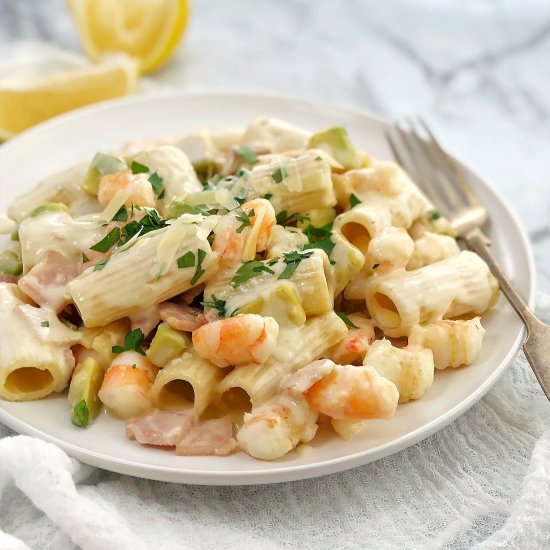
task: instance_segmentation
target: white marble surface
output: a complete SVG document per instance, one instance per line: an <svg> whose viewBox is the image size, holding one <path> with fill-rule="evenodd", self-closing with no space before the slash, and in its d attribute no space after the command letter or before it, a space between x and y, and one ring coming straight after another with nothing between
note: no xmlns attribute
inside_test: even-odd
<svg viewBox="0 0 550 550"><path fill-rule="evenodd" d="M198 0L193 2L190 27L174 59L154 76L156 82L188 90L236 90L300 96L368 110L390 117L419 114L429 121L447 146L475 167L512 202L533 242L536 258L539 290L550 292L550 40L550 3L546 0L399 0L322 0L312 1ZM78 39L64 0L0 0L0 43L21 39L46 39L69 48L79 49Z"/></svg>

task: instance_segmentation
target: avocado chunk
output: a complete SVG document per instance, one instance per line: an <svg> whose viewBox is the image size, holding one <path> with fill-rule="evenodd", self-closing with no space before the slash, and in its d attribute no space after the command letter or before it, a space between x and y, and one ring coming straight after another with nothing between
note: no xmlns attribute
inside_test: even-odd
<svg viewBox="0 0 550 550"><path fill-rule="evenodd" d="M17 276L21 275L23 269L21 261L17 254L11 251L5 251L0 254L0 272L6 274L6 275Z"/></svg>
<svg viewBox="0 0 550 550"><path fill-rule="evenodd" d="M207 215L210 213L201 206L188 204L178 198L176 198L171 201L166 209L165 216L168 219L172 219L177 218L184 214L198 214Z"/></svg>
<svg viewBox="0 0 550 550"><path fill-rule="evenodd" d="M212 141L207 134L201 132L184 137L177 143L177 147L182 150L189 159L195 171L200 173L205 172L212 168L215 163L215 149Z"/></svg>
<svg viewBox="0 0 550 550"><path fill-rule="evenodd" d="M46 203L36 208L31 214L31 217L37 217L42 215L46 213L55 212L64 212L69 213L69 209L66 204L60 203Z"/></svg>
<svg viewBox="0 0 550 550"><path fill-rule="evenodd" d="M360 158L352 145L347 132L345 128L341 127L334 127L312 135L309 141L308 149L320 149L325 151L331 155L335 160L343 166L344 170L357 169L360 165Z"/></svg>
<svg viewBox="0 0 550 550"><path fill-rule="evenodd" d="M98 396L103 380L104 372L93 358L89 357L78 364L73 373L68 396L68 400L72 410L72 423L80 427L85 428L99 413L101 409L101 402Z"/></svg>
<svg viewBox="0 0 550 550"><path fill-rule="evenodd" d="M282 282L259 297L238 310L239 314L251 313L273 318L282 326L291 324L299 326L303 325L306 321L306 316L297 291L294 285L289 282Z"/></svg>
<svg viewBox="0 0 550 550"><path fill-rule="evenodd" d="M164 367L168 362L182 354L189 343L189 339L185 335L169 326L167 323L163 322L158 326L157 331L146 354L149 360L156 366L160 368Z"/></svg>
<svg viewBox="0 0 550 550"><path fill-rule="evenodd" d="M102 177L107 174L113 174L122 170L126 170L128 167L124 160L116 156L103 153L97 153L94 157L87 173L81 185L82 189L89 194L96 195L98 194L99 184Z"/></svg>

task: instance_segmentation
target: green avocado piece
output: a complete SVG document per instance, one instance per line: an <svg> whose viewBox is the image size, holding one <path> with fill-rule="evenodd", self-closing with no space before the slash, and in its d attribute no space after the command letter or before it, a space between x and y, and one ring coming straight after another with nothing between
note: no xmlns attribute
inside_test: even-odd
<svg viewBox="0 0 550 550"><path fill-rule="evenodd" d="M349 136L345 128L341 127L334 127L315 134L311 136L307 149L321 149L328 153L347 170L359 168L360 164L360 160L358 155L351 143Z"/></svg>
<svg viewBox="0 0 550 550"><path fill-rule="evenodd" d="M21 275L23 269L21 261L19 257L14 252L10 251L5 251L0 254L0 272L6 274L6 275L17 276Z"/></svg>
<svg viewBox="0 0 550 550"><path fill-rule="evenodd" d="M186 336L171 327L166 323L163 322L158 326L157 331L146 354L149 360L156 366L160 368L164 367L168 362L182 354L190 342Z"/></svg>
<svg viewBox="0 0 550 550"><path fill-rule="evenodd" d="M122 159L113 155L102 153L97 153L94 157L87 173L81 185L82 189L86 192L93 195L97 195L100 181L102 176L115 173L128 168L126 162Z"/></svg>
<svg viewBox="0 0 550 550"><path fill-rule="evenodd" d="M69 213L69 208L65 204L61 203L46 203L36 208L31 214L31 217L37 217L49 212L56 212L56 211Z"/></svg>
<svg viewBox="0 0 550 550"><path fill-rule="evenodd" d="M103 370L93 358L89 357L78 364L73 373L68 396L68 400L72 410L72 423L80 427L85 428L98 415L101 410L102 405L98 395L100 389L102 384L104 375Z"/></svg>

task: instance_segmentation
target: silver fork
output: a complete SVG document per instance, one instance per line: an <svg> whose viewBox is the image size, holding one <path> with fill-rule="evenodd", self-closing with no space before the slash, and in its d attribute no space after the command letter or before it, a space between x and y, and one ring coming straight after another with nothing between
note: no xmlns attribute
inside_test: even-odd
<svg viewBox="0 0 550 550"><path fill-rule="evenodd" d="M467 247L483 258L498 281L503 293L525 324L527 331L527 337L523 346L526 357L546 396L550 401L550 327L539 320L514 288L510 281L497 264L488 247L490 241L480 228L487 221L487 211L471 187L463 171L446 153L425 123L419 119L418 124L407 120L407 129L401 124L394 124L393 128L386 133L387 140L396 160L413 178L435 205L446 214L457 234Z"/></svg>

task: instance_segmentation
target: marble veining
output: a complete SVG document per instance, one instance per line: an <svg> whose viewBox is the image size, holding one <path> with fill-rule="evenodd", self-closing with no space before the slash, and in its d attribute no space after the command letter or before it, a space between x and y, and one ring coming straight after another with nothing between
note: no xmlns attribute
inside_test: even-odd
<svg viewBox="0 0 550 550"><path fill-rule="evenodd" d="M545 0L385 0L341 0L294 0L290 2L242 0L195 0L189 30L174 59L153 77L158 83L191 91L208 89L246 91L299 96L364 109L389 117L420 115L430 123L447 147L473 166L499 190L514 207L530 237L536 257L539 290L550 293L550 4ZM67 48L80 49L77 35L63 0L0 0L0 44L16 40L49 40Z"/></svg>

